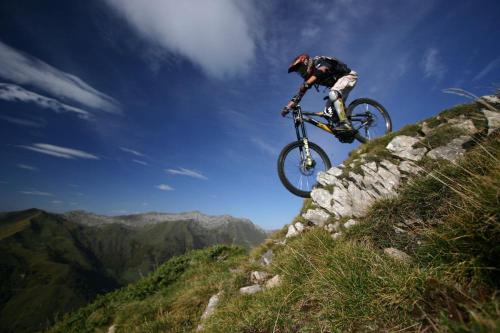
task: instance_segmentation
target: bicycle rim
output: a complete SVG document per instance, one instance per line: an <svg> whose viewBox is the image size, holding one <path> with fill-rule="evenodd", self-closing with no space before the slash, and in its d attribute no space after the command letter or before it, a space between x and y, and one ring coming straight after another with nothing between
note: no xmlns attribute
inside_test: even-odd
<svg viewBox="0 0 500 333"><path fill-rule="evenodd" d="M388 113L379 103L369 99L361 99L359 100L353 101L349 107L349 113L353 127L358 130L357 139L363 142L372 140L382 136L392 131L392 123Z"/></svg>
<svg viewBox="0 0 500 333"><path fill-rule="evenodd" d="M310 154L314 162L314 166L308 166L305 159L305 154L302 142L294 142L285 147L281 153L278 162L278 170L280 178L285 187L291 192L299 196L307 198L310 197L310 193L316 184L316 179L319 172L328 170L331 166L330 160L324 151L320 147L313 143L309 143Z"/></svg>

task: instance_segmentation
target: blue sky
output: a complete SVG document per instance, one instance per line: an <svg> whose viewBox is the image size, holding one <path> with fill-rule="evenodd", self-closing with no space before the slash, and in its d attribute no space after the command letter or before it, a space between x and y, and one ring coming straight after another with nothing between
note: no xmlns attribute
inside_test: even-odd
<svg viewBox="0 0 500 333"><path fill-rule="evenodd" d="M284 145L295 139L291 120L280 118L279 111L295 93L301 81L298 76L286 73L289 62L299 53L337 56L360 74L359 82L349 98L371 97L384 104L391 114L395 128L429 117L447 107L467 101L462 97L443 93L443 88L460 87L477 95L490 94L500 86L500 3L496 1L369 1L347 0L322 1L154 0L146 1L124 0L48 1L0 1L0 210L15 210L33 207L59 212L77 209L112 215L152 211L175 212L198 210L210 214L229 214L250 219L266 229L279 228L298 213L302 200L286 191L279 181L276 170L277 155ZM357 144L341 144L320 130L309 128L310 139L324 147L335 164L340 163ZM305 110L321 110L323 94L310 91L301 103Z"/></svg>

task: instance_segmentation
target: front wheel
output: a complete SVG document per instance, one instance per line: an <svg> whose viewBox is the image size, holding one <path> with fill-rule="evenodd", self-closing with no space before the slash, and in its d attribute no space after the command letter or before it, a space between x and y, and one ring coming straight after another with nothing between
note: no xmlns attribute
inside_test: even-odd
<svg viewBox="0 0 500 333"><path fill-rule="evenodd" d="M358 131L355 136L357 140L363 143L382 136L392 131L392 123L389 114L383 106L374 100L366 98L359 98L350 103L347 109L347 116L350 120L354 129Z"/></svg>
<svg viewBox="0 0 500 333"><path fill-rule="evenodd" d="M311 191L316 183L316 178L319 171L326 171L331 168L331 163L326 153L317 145L311 142L307 142L312 160L307 160L303 141L297 141L291 143L284 147L279 156L277 165L279 177L284 186L291 192L296 195L305 198L309 198Z"/></svg>

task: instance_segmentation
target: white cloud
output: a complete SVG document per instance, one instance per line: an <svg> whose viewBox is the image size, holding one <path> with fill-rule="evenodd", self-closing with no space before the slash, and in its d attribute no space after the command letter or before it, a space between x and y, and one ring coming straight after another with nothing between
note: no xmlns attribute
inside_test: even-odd
<svg viewBox="0 0 500 333"><path fill-rule="evenodd" d="M181 175L195 178L200 179L204 179L204 180L208 179L208 178L199 172L194 170L190 170L185 168L180 167L182 168L174 169L166 169L165 171L170 174L175 175Z"/></svg>
<svg viewBox="0 0 500 333"><path fill-rule="evenodd" d="M36 121L25 119L15 117L7 116L0 116L0 119L4 120L10 123L22 126L37 128L46 126L45 122L40 121Z"/></svg>
<svg viewBox="0 0 500 333"><path fill-rule="evenodd" d="M123 147L120 147L120 148L122 151L130 153L134 155L142 157L145 156L145 155L139 152L138 151Z"/></svg>
<svg viewBox="0 0 500 333"><path fill-rule="evenodd" d="M24 194L29 195L46 196L53 196L53 194L47 192L43 192L34 190L32 191L20 191L18 192Z"/></svg>
<svg viewBox="0 0 500 333"><path fill-rule="evenodd" d="M274 146L269 143L258 138L252 138L251 141L255 144L262 150L270 154L270 155L277 156L278 154L277 150Z"/></svg>
<svg viewBox="0 0 500 333"><path fill-rule="evenodd" d="M499 56L493 60L484 67L484 68L471 80L476 81L482 78L496 68L500 66L500 56Z"/></svg>
<svg viewBox="0 0 500 333"><path fill-rule="evenodd" d="M90 113L81 109L62 103L57 100L27 90L19 86L12 84L4 83L0 83L0 99L11 101L17 101L21 102L32 103L44 108L53 110L57 112L70 112L77 113L80 118L86 119L90 118Z"/></svg>
<svg viewBox="0 0 500 333"><path fill-rule="evenodd" d="M62 204L62 201L58 200L52 200L51 203L54 204L59 205L57 204Z"/></svg>
<svg viewBox="0 0 500 333"><path fill-rule="evenodd" d="M319 33L321 29L317 26L310 26L301 30L301 36L304 38L312 38L316 37Z"/></svg>
<svg viewBox="0 0 500 333"><path fill-rule="evenodd" d="M144 165L148 165L148 163L144 161L133 159L132 161L139 164Z"/></svg>
<svg viewBox="0 0 500 333"><path fill-rule="evenodd" d="M38 168L36 167L24 164L17 164L18 167L22 169L33 171L38 171Z"/></svg>
<svg viewBox="0 0 500 333"><path fill-rule="evenodd" d="M0 41L0 58L2 65L0 68L0 76L21 85L28 85L57 97L70 100L92 108L112 112L119 112L119 105L113 98L97 90L79 78L71 74L62 71L34 57L17 50L7 45Z"/></svg>
<svg viewBox="0 0 500 333"><path fill-rule="evenodd" d="M163 191L170 191L174 190L174 188L166 184L159 184L161 185L157 185L156 188Z"/></svg>
<svg viewBox="0 0 500 333"><path fill-rule="evenodd" d="M156 44L172 52L185 57L202 68L208 75L219 78L246 72L254 58L256 50L256 36L261 28L256 19L256 12L251 1L219 0L204 1L190 0L179 1L173 0L151 0L147 1L125 0L105 0L109 5L126 19L130 25L136 29L139 34Z"/></svg>
<svg viewBox="0 0 500 333"><path fill-rule="evenodd" d="M429 48L425 53L423 59L422 64L424 72L424 76L427 78L434 78L438 80L442 79L445 73L446 69L443 63L441 62L438 49L433 48Z"/></svg>
<svg viewBox="0 0 500 333"><path fill-rule="evenodd" d="M37 143L30 146L19 146L19 147L34 151L45 154L57 157L68 159L80 158L85 159L99 159L99 157L89 153L79 150L64 147L43 143Z"/></svg>

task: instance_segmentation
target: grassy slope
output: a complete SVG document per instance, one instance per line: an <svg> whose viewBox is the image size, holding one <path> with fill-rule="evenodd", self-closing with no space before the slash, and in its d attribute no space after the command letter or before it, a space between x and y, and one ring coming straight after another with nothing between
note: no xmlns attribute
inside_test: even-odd
<svg viewBox="0 0 500 333"><path fill-rule="evenodd" d="M382 331L421 332L494 332L500 330L499 264L500 250L499 199L500 177L500 137L497 133L474 148L456 166L446 162L425 161L430 174L411 182L402 188L399 197L378 202L358 225L348 230L341 238L334 240L322 229L313 229L280 245L275 240L283 239L286 227L247 256L240 250L220 247L196 251L169 261L156 272L135 285L103 297L93 304L67 317L54 328L51 332L104 332L114 323L117 332L193 332L210 296L221 290L223 294L216 312L205 324L206 332L378 332ZM249 273L254 269L265 270L283 277L281 286L251 295L239 295L238 288L249 284ZM413 258L410 263L399 263L382 253L385 247L394 247L409 253ZM271 246L276 256L271 266L261 267L257 258ZM363 153L380 150L377 144L370 143ZM459 107L449 112L455 114L464 110ZM304 208L308 207L311 201L305 200ZM417 130L410 126L403 131ZM147 293L136 292L145 289Z"/></svg>
<svg viewBox="0 0 500 333"><path fill-rule="evenodd" d="M189 332L196 328L199 319L210 296L214 294L226 284L232 285L234 278L229 269L238 266L246 256L243 248L224 246L216 246L202 250L195 250L184 255L175 257L159 267L155 272L127 287L100 297L93 303L66 317L48 332L107 332L110 325L115 324L117 332Z"/></svg>

